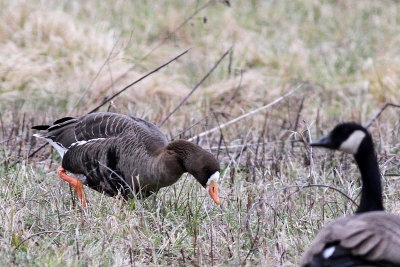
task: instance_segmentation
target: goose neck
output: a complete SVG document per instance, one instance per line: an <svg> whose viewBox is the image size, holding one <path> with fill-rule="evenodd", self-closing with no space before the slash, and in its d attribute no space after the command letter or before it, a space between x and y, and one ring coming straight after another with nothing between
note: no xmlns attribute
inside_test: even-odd
<svg viewBox="0 0 400 267"><path fill-rule="evenodd" d="M182 163L181 157L177 154L165 148L164 148L158 153L157 158L155 162L155 168L157 168L161 174L162 173L163 173L169 176L179 176L179 177L185 172Z"/></svg>
<svg viewBox="0 0 400 267"><path fill-rule="evenodd" d="M371 143L355 155L355 159L361 174L362 188L360 204L356 212L357 213L367 212L372 211L380 211L384 210L382 197L382 193L381 176L375 152L372 143Z"/></svg>

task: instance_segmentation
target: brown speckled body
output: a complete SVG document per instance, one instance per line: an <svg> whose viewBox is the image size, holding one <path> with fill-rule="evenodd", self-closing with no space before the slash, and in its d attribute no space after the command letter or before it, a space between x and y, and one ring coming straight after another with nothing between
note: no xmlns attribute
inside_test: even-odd
<svg viewBox="0 0 400 267"><path fill-rule="evenodd" d="M53 125L35 126L35 129L48 131L38 136L50 140L67 149L63 156L62 167L72 173L85 176L84 184L98 191L113 196L120 193L124 196L129 196L140 191L140 196L147 196L163 187L168 186L176 182L184 172L190 172L204 186L208 179L214 172L219 171L219 164L211 154L194 144L183 140L179 140L169 143L163 133L154 125L144 120L122 114L108 113L94 113L75 118L69 117L58 120ZM204 160L200 165L195 162L198 157ZM195 164L203 170L197 170Z"/></svg>

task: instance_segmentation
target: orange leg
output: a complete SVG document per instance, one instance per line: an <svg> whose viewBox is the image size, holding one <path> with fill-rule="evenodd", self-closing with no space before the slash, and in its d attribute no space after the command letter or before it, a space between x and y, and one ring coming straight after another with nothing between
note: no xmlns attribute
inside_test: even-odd
<svg viewBox="0 0 400 267"><path fill-rule="evenodd" d="M67 175L67 174L64 168L60 167L59 167L57 171L60 178L68 182L73 188L81 202L83 208L85 208L87 207L87 203L83 189L83 185L81 181L78 179Z"/></svg>

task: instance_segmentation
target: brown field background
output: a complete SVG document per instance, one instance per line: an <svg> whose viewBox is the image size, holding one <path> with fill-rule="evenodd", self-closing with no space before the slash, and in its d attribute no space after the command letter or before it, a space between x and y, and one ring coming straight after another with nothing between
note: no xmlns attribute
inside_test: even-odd
<svg viewBox="0 0 400 267"><path fill-rule="evenodd" d="M228 266L234 265L297 266L301 255L324 224L355 210L360 191L359 174L351 156L320 150L311 150L306 143L323 135L341 121L355 121L366 125L386 102L400 104L400 1L318 1L314 0L300 1L185 1L181 0L159 1L12 1L0 0L0 265L43 266L149 266L159 265ZM274 105L193 141L212 152L221 162L223 172L220 190L222 206L214 206L207 194L190 175L184 175L179 182L144 201L132 200L127 203L86 189L90 209L82 211L66 183L57 178L56 171L61 159L49 146L28 158L43 142L32 137L31 125L50 122L62 117L83 114L125 86L190 47L187 54L129 89L100 109L134 115L158 124L179 104L225 52L231 49L215 70L169 119L160 127L169 139L188 139L274 101L294 88L299 88ZM369 128L374 138L383 180L385 205L388 211L399 213L400 111L389 107Z"/></svg>

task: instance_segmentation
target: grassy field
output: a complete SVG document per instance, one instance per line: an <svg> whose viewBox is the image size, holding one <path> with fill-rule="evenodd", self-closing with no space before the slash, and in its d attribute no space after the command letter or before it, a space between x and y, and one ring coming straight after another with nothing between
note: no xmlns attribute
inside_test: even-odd
<svg viewBox="0 0 400 267"><path fill-rule="evenodd" d="M400 103L400 2L392 0L338 1L272 1L202 1L171 0L167 1L12 1L0 0L0 266L132 266L159 265L228 266L232 265L295 266L317 232L327 222L355 210L360 191L359 174L350 155L310 149L306 143L327 132L340 121L354 121L367 124L386 102ZM61 160L53 149L47 147L28 159L28 155L44 143L33 138L32 125L50 122L64 116L83 114L131 82L188 48L188 54L129 89L101 109L134 115L158 124L168 115L213 66L223 53L232 47L231 51L211 75L161 128L169 139L188 139L269 103L300 85L299 89L275 105L194 141L217 156L224 171L220 189L222 206L215 206L206 193L190 175L184 175L178 183L143 201L132 200L127 203L86 189L90 209L83 211L66 183L57 177L56 172ZM400 213L400 111L388 108L371 127L383 176L385 206L389 211Z"/></svg>

